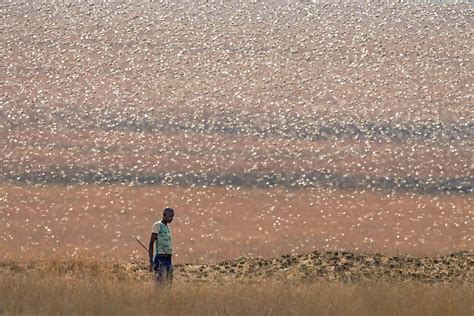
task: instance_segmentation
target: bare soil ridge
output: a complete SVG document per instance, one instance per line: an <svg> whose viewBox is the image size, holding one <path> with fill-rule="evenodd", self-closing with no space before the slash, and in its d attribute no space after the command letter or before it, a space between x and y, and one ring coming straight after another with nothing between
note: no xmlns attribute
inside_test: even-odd
<svg viewBox="0 0 474 316"><path fill-rule="evenodd" d="M244 256L211 264L197 264L185 263L175 265L175 274L180 282L201 282L222 283L238 281L268 280L314 281L318 280L351 282L368 281L418 281L431 283L448 282L472 283L474 274L474 253L465 251L457 252L442 256L422 257L417 257L402 255L390 256L379 253L361 253L345 251L332 251L322 252L317 251L306 254L290 254L268 259ZM151 280L151 274L147 271L148 267L146 260L127 263L114 263L88 258L74 258L70 257L62 260L53 259L26 261L17 261L13 259L3 259L0 263L0 274L31 273L40 274L49 273L74 276L92 276L104 273L110 273L118 279Z"/></svg>
<svg viewBox="0 0 474 316"><path fill-rule="evenodd" d="M311 254L287 255L271 259L241 257L233 260L226 261L213 265L183 265L177 268L183 270L179 274L187 278L207 279L218 280L222 278L254 279L263 278L283 278L295 280L312 280L316 279L348 281L355 281L375 279L396 280L412 280L430 282L461 281L472 282L474 258L473 253L463 252L454 253L444 256L418 258L407 256L388 256L380 253L372 254L356 253L345 251L317 252L309 253Z"/></svg>

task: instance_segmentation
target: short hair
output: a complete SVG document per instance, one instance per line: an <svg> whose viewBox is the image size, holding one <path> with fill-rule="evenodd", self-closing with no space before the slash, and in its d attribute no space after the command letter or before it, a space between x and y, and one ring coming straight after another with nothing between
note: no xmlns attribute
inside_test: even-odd
<svg viewBox="0 0 474 316"><path fill-rule="evenodd" d="M163 214L164 215L169 212L170 212L174 213L174 209L170 207L166 207L165 209L164 207Z"/></svg>

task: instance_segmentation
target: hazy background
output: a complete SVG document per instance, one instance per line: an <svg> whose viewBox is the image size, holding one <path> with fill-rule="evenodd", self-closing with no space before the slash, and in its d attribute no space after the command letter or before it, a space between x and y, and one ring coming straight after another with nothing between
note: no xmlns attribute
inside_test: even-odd
<svg viewBox="0 0 474 316"><path fill-rule="evenodd" d="M6 255L26 255L56 251L71 253L82 251L124 258L146 255L132 237L148 238L151 226L166 205L175 207L174 238L178 260L213 260L247 254L268 256L291 252L305 252L316 249L356 249L427 254L473 249L473 195L472 4L373 3L357 2L326 3L246 2L119 2L55 3L3 1L0 5L1 16L0 129L0 249Z"/></svg>

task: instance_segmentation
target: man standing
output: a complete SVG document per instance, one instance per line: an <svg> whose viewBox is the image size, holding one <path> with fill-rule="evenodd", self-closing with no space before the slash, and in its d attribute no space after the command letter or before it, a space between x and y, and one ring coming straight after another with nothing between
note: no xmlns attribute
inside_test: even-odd
<svg viewBox="0 0 474 316"><path fill-rule="evenodd" d="M171 286L173 276L172 255L172 242L171 231L168 224L172 222L174 215L174 210L168 207L163 210L163 216L161 220L153 224L149 245L149 252L150 264L149 271L155 270L157 281L161 284L163 284L165 280ZM153 256L153 249L156 241L156 247L155 256Z"/></svg>

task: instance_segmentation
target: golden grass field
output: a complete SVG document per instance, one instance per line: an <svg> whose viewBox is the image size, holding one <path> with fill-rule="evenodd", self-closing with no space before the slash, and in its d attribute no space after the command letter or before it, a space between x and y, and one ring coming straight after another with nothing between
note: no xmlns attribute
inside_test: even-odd
<svg viewBox="0 0 474 316"><path fill-rule="evenodd" d="M84 257L71 258L56 255L43 260L21 261L0 261L0 314L5 315L105 315L155 314L180 315L374 315L471 315L474 308L473 301L472 274L470 280L436 283L378 278L355 282L319 280L296 280L281 278L236 279L231 281L208 282L187 277L179 272L187 267L177 266L176 270L180 283L175 282L171 289L158 287L145 270L147 264L121 264Z"/></svg>

